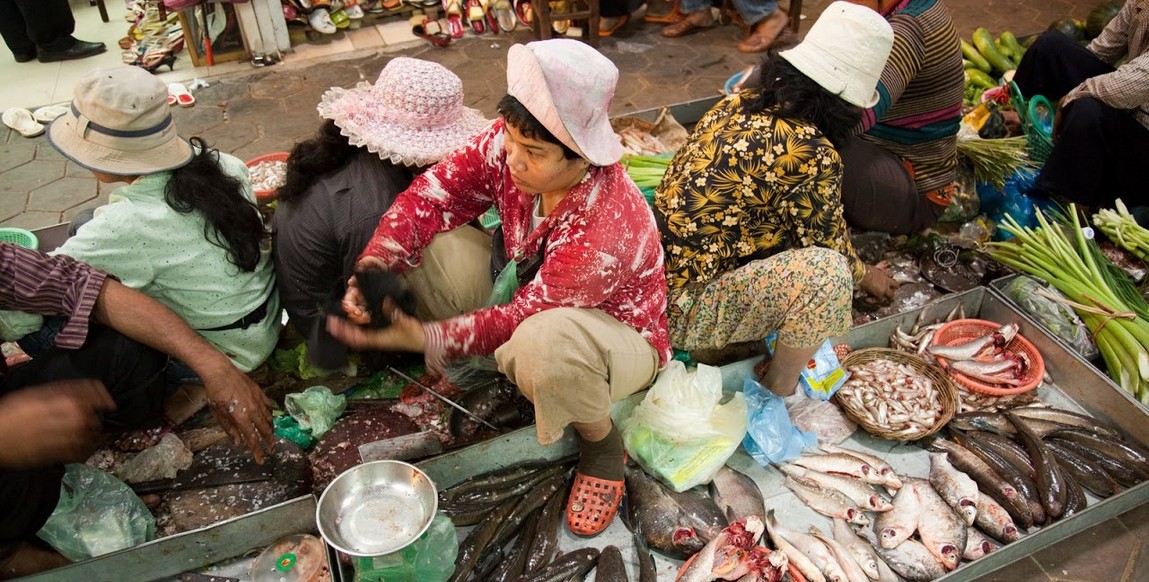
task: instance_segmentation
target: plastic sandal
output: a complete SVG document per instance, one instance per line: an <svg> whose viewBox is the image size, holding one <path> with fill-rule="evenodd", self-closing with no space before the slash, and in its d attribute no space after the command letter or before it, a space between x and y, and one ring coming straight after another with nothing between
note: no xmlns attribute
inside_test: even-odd
<svg viewBox="0 0 1149 582"><path fill-rule="evenodd" d="M477 36L486 33L486 12L484 7L480 0L467 0L467 19L472 29Z"/></svg>
<svg viewBox="0 0 1149 582"><path fill-rule="evenodd" d="M447 16L449 33L452 38L458 39L464 36L465 30L462 18L462 11L459 0L442 0L442 5Z"/></svg>
<svg viewBox="0 0 1149 582"><path fill-rule="evenodd" d="M492 8L491 13L495 16L499 30L506 32L512 32L516 28L518 24L514 10L510 0L496 0Z"/></svg>
<svg viewBox="0 0 1149 582"><path fill-rule="evenodd" d="M446 47L452 42L452 37L443 31L440 24L437 20L431 20L424 16L418 24L412 18L412 33L416 36L422 38L439 47Z"/></svg>
<svg viewBox="0 0 1149 582"><path fill-rule="evenodd" d="M566 521L571 533L582 536L594 536L605 530L616 516L624 491L625 481L609 481L576 473L566 508Z"/></svg>
<svg viewBox="0 0 1149 582"><path fill-rule="evenodd" d="M609 37L622 28L629 22L629 15L623 15L614 18L610 26L606 27L601 26L604 19L600 18L599 37Z"/></svg>
<svg viewBox="0 0 1149 582"><path fill-rule="evenodd" d="M24 137L28 138L35 137L45 132L45 126L35 120L31 112L24 108L13 107L4 111L1 117L4 124Z"/></svg>
<svg viewBox="0 0 1149 582"><path fill-rule="evenodd" d="M495 13L491 8L491 0L480 0L486 17L486 27L489 32L493 34L497 33L499 30L499 24Z"/></svg>
<svg viewBox="0 0 1149 582"><path fill-rule="evenodd" d="M317 8L309 14L308 21L312 29L320 33L327 34L333 34L338 30L329 13L325 8Z"/></svg>
<svg viewBox="0 0 1149 582"><path fill-rule="evenodd" d="M184 83L168 83L169 96L168 101L169 105L176 104L182 107L190 107L194 105L196 100Z"/></svg>
<svg viewBox="0 0 1149 582"><path fill-rule="evenodd" d="M525 27L529 29L532 28L533 18L533 10L531 4L531 0L514 0L515 4L514 5L515 13L520 23Z"/></svg>

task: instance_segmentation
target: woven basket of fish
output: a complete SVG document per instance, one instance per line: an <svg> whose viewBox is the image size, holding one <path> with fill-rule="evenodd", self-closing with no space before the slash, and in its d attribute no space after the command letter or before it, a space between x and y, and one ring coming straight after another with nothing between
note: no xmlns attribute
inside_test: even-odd
<svg viewBox="0 0 1149 582"><path fill-rule="evenodd" d="M886 439L904 441L915 440L937 432L952 418L957 409L957 389L942 370L915 355L886 348L868 348L851 352L842 363L851 375L835 395L836 402L848 417L870 434Z"/></svg>
<svg viewBox="0 0 1149 582"><path fill-rule="evenodd" d="M952 379L974 392L999 396L1018 394L1034 389L1041 383L1045 373L1044 359L1033 344L1020 335L1016 324L1001 324L981 319L959 319L951 322L938 329L927 351L936 358L940 365Z"/></svg>

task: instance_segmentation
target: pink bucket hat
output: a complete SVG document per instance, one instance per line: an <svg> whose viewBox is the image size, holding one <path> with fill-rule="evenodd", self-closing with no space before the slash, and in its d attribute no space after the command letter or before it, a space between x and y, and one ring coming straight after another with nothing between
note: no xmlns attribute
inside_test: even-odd
<svg viewBox="0 0 1149 582"><path fill-rule="evenodd" d="M489 124L479 111L463 106L462 82L454 73L437 63L406 57L397 57L388 62L373 85L362 81L353 89L337 87L328 89L317 108L323 118L333 120L352 145L362 147L394 163L409 166L424 166L436 163L452 151L464 145Z"/></svg>
<svg viewBox="0 0 1149 582"><path fill-rule="evenodd" d="M618 161L624 151L609 121L609 109L618 78L618 70L609 59L585 43L570 39L551 39L511 46L508 56L508 93L522 103L527 110L562 143L596 166L606 166Z"/></svg>

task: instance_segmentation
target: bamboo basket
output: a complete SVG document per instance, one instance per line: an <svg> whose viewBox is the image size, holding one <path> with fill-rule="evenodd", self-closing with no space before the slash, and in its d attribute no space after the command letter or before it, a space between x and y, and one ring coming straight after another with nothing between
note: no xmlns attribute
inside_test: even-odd
<svg viewBox="0 0 1149 582"><path fill-rule="evenodd" d="M850 419L872 435L889 440L910 441L919 439L937 432L951 420L956 412L958 405L957 389L947 375L939 368L914 355L887 348L868 348L851 352L841 364L848 371L857 366L878 360L887 360L908 366L916 372L929 379L939 393L939 400L942 407L942 413L933 426L927 430L907 433L871 422L861 410L857 409L850 399L834 396L838 405Z"/></svg>

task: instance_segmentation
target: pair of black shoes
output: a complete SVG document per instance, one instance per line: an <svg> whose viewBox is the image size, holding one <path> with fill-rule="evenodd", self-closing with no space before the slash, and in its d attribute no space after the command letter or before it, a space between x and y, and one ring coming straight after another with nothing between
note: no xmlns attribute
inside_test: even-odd
<svg viewBox="0 0 1149 582"><path fill-rule="evenodd" d="M21 54L14 54L15 61L19 63L28 62L37 58L41 62L46 63L80 59L89 57L106 51L106 45L101 42L89 42L76 39L72 46L67 49L59 51L40 51L39 53Z"/></svg>

